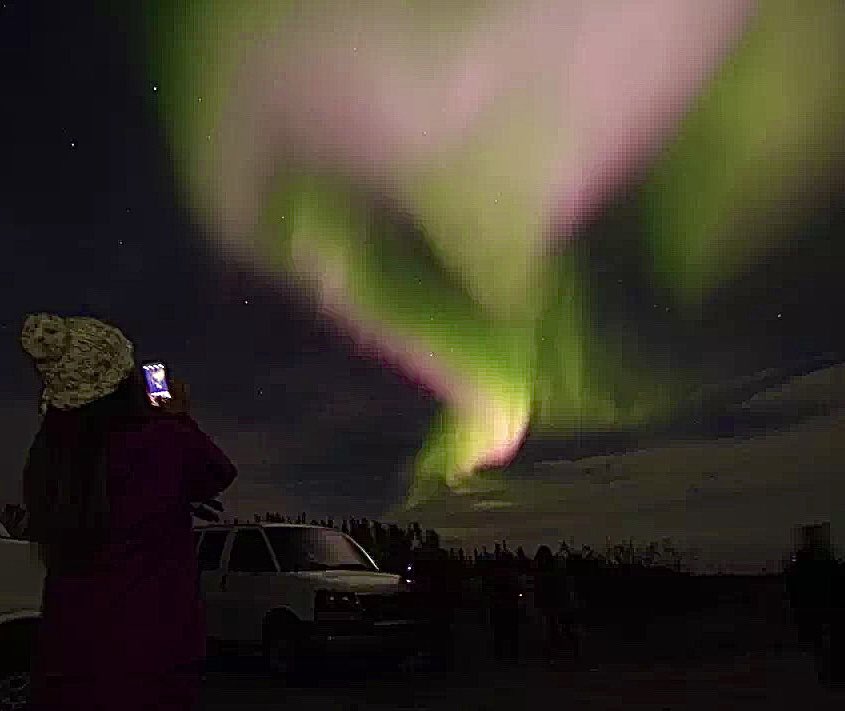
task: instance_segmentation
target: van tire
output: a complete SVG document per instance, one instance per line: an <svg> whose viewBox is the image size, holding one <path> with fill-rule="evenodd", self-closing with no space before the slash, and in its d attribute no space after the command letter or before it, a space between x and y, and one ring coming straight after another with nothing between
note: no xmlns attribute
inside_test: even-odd
<svg viewBox="0 0 845 711"><path fill-rule="evenodd" d="M30 620L22 620L7 623L0 628L0 711L14 711L27 708L31 697L31 657L37 622Z"/></svg>
<svg viewBox="0 0 845 711"><path fill-rule="evenodd" d="M303 655L304 650L302 630L302 624L292 613L285 611L275 611L270 613L265 621L262 638L262 646L263 656L273 674L282 676L290 684L304 683L308 681L308 666Z"/></svg>

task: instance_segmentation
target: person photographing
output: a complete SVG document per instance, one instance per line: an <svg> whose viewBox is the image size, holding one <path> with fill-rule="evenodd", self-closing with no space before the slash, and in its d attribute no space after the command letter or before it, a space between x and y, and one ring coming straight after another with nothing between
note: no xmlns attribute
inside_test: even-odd
<svg viewBox="0 0 845 711"><path fill-rule="evenodd" d="M198 567L192 538L192 504L216 498L238 476L234 465L191 418L187 386L170 380L170 397L153 404L131 342L116 328L95 318L33 314L24 323L20 340L42 380L41 424L30 449L23 475L24 501L29 514L29 537L38 544L46 567L41 624L33 652L32 709L83 709L90 711L157 709L177 711L197 707L201 662L205 655L204 611L197 588Z"/></svg>

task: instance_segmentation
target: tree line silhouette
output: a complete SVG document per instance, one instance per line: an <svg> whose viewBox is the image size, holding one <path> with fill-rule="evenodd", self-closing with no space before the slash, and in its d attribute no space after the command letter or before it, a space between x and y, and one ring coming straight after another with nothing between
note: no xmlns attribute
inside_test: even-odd
<svg viewBox="0 0 845 711"><path fill-rule="evenodd" d="M349 535L375 558L383 569L400 571L410 558L420 557L456 561L469 566L484 561L512 561L525 564L532 559L520 545L511 550L506 540L492 543L492 548L483 546L467 550L462 547L441 547L441 538L436 530L422 527L417 521L404 526L394 523L385 523L375 519L346 517L338 521L331 516L319 519L311 518L304 512L296 516L285 515L278 512L254 513L252 520L226 519L226 523L238 524L249 523L281 523L320 526L337 530ZM579 561L606 566L637 566L643 568L661 567L680 572L694 560L694 553L680 551L667 536L660 541L635 544L633 538L624 543L612 543L608 539L604 554L585 544L577 548L573 539L559 540L553 548L556 558L572 562Z"/></svg>
<svg viewBox="0 0 845 711"><path fill-rule="evenodd" d="M252 519L225 519L224 523L238 524L249 523L270 523L307 524L335 529L349 535L374 557L384 570L399 571L412 559L421 557L457 561L467 565L473 565L483 561L512 561L525 564L530 558L520 545L511 551L506 540L494 542L490 550L486 545L467 550L462 547L442 548L440 536L436 530L423 527L416 522L403 526L396 523L385 523L375 519L346 517L338 521L331 516L319 519L311 518L303 512L295 516L274 512L254 513ZM670 538L635 545L633 539L623 543L612 543L608 540L604 554L587 545L577 547L571 537L568 542L562 538L552 547L557 558L572 562L579 561L606 566L636 566L642 568L670 568L679 572L695 559L693 553L679 551ZM28 534L28 517L25 507L19 504L6 504L0 511L0 520L12 537L26 539Z"/></svg>

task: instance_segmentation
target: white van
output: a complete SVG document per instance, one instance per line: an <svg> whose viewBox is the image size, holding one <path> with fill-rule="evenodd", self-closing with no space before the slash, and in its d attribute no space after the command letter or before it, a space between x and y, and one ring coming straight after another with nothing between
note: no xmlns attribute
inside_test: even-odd
<svg viewBox="0 0 845 711"><path fill-rule="evenodd" d="M43 565L38 557L36 544L12 538L0 523L0 709L13 708L22 708L29 695L29 674L31 650L35 632L41 613L42 594L45 571Z"/></svg>
<svg viewBox="0 0 845 711"><path fill-rule="evenodd" d="M368 650L402 657L415 653L426 612L406 581L398 576L381 572L370 555L351 538L336 530L317 526L265 523L236 525L205 525L194 528L200 569L200 587L206 606L207 631L211 644L258 650L272 660L281 662L289 669L329 653Z"/></svg>

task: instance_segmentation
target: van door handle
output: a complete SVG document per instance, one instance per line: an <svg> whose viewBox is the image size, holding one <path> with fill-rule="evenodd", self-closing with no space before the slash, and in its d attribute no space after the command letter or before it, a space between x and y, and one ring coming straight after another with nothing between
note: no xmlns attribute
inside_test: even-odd
<svg viewBox="0 0 845 711"><path fill-rule="evenodd" d="M222 592L226 592L227 574L223 574L221 578L220 587L220 591Z"/></svg>

